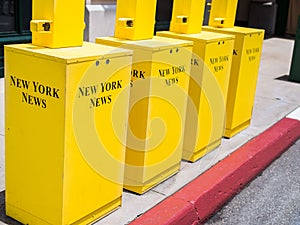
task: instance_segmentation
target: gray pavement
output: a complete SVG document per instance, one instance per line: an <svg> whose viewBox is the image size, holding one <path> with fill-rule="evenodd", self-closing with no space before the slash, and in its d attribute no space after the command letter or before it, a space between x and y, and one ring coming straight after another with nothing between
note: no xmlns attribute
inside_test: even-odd
<svg viewBox="0 0 300 225"><path fill-rule="evenodd" d="M300 165L300 140L278 159L271 164L262 174L253 181L207 222L206 225L300 225Z"/></svg>
<svg viewBox="0 0 300 225"><path fill-rule="evenodd" d="M261 64L257 87L253 116L250 127L232 138L223 140L222 145L195 163L182 162L181 169L179 173L154 188L141 196L127 192L123 192L123 203L122 207L94 224L96 225L121 225L126 224L131 221L138 215L143 213L178 190L201 174L213 165L224 158L242 145L268 128L284 117L292 111L300 106L300 91L299 84L278 80L276 78L289 73L292 53L294 41L275 38L264 40ZM3 208L4 200L1 201L1 193L3 197L5 187L4 156L5 158L4 143L4 94L3 79L0 79L0 224L11 224L6 221L12 221L5 217L3 213Z"/></svg>

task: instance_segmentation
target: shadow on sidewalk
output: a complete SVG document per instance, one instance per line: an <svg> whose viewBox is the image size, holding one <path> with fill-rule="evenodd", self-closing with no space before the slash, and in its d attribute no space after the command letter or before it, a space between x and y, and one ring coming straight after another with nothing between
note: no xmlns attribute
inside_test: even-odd
<svg viewBox="0 0 300 225"><path fill-rule="evenodd" d="M291 80L289 80L289 75L285 75L275 78L277 80L285 81L293 83L298 83L299 85L299 82Z"/></svg>
<svg viewBox="0 0 300 225"><path fill-rule="evenodd" d="M22 224L18 222L7 216L6 217L5 206L5 191L1 191L3 192L0 192L0 222L2 222L9 225L22 225Z"/></svg>

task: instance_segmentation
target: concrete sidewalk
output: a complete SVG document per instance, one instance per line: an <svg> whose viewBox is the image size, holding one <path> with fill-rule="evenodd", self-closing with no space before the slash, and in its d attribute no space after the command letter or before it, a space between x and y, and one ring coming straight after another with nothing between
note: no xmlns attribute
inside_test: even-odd
<svg viewBox="0 0 300 225"><path fill-rule="evenodd" d="M294 41L282 39L273 38L264 41L262 57L258 81L253 117L250 127L234 137L230 139L224 139L221 146L195 163L182 162L181 171L176 175L141 196L131 193L125 191L123 197L123 206L119 209L94 224L101 225L118 225L127 224L174 193L206 171L211 167L249 141L263 132L268 128L275 124L296 108L300 106L300 91L299 84L275 79L289 73L291 59ZM0 79L0 192L5 190L4 175L4 102L3 79ZM6 218L0 218L0 221L10 221ZM179 223L183 225L189 223ZM1 201L0 204L5 204ZM140 224L136 221L135 224Z"/></svg>

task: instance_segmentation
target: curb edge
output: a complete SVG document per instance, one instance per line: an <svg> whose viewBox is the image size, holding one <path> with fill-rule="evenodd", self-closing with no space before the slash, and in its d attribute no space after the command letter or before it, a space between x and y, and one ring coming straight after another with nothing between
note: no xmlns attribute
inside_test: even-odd
<svg viewBox="0 0 300 225"><path fill-rule="evenodd" d="M250 182L300 138L300 121L293 118L284 118L268 129L239 148L234 152L192 181L181 189L152 208L130 223L130 225L151 225L155 224L168 225L184 225L199 224L204 222L209 218L229 200L238 193Z"/></svg>

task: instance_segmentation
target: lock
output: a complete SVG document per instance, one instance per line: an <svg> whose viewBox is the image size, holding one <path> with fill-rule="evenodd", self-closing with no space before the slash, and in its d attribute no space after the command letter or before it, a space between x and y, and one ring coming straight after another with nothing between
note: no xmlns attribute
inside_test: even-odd
<svg viewBox="0 0 300 225"><path fill-rule="evenodd" d="M134 19L132 18L119 18L118 20L118 24L120 27L127 28L133 28L134 26Z"/></svg>
<svg viewBox="0 0 300 225"><path fill-rule="evenodd" d="M188 17L186 16L177 16L176 18L176 22L179 23L187 23L188 21Z"/></svg>
<svg viewBox="0 0 300 225"><path fill-rule="evenodd" d="M32 20L30 23L30 31L33 32L51 32L52 28L52 21L44 20Z"/></svg>

